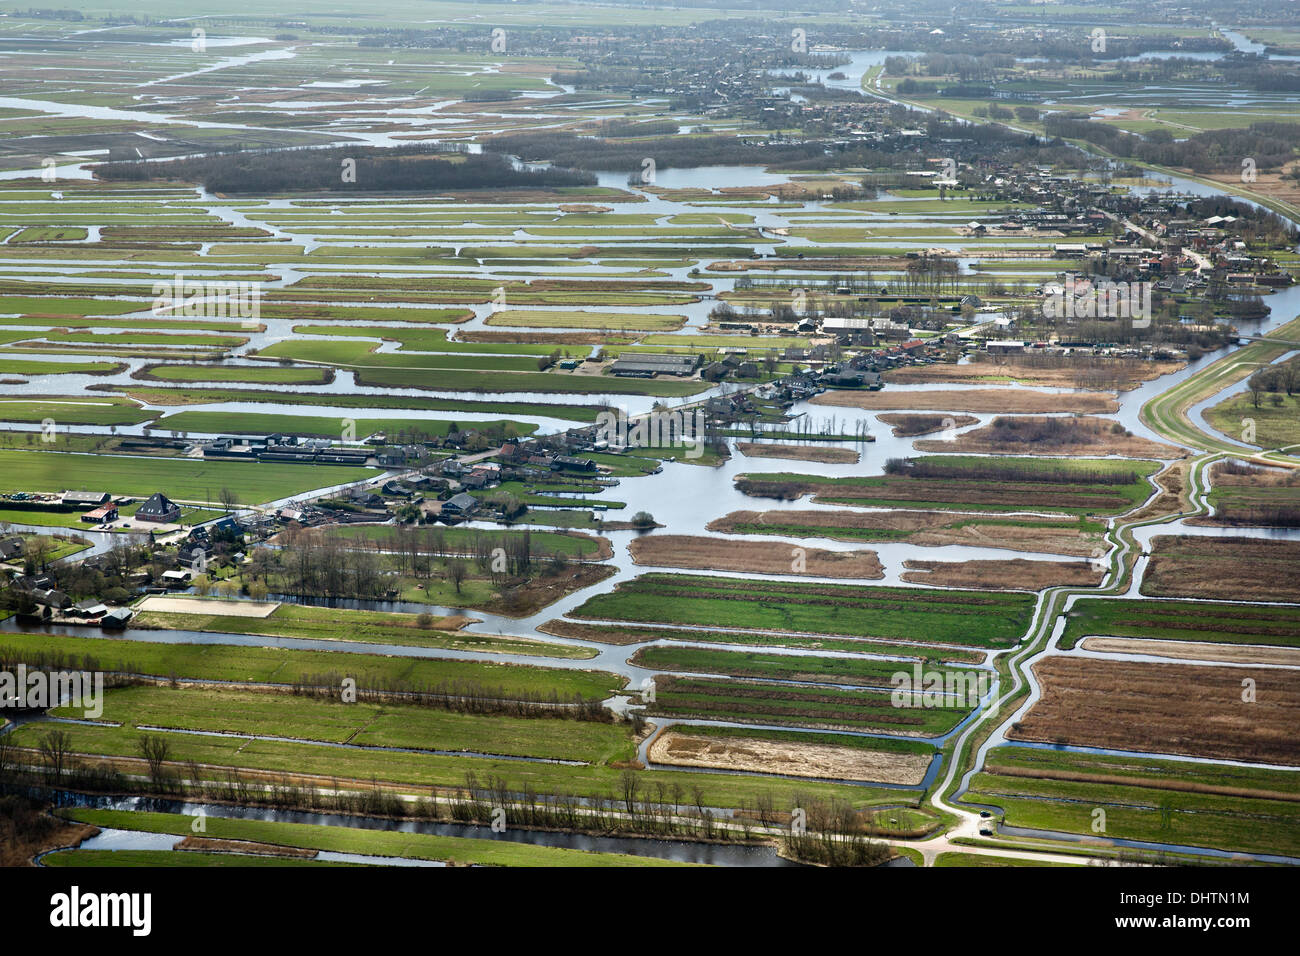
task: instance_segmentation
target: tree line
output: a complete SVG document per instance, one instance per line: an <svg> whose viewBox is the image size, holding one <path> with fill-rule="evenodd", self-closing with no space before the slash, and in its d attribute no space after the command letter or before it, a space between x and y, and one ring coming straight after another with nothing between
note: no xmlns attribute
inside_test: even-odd
<svg viewBox="0 0 1300 956"><path fill-rule="evenodd" d="M452 153L444 146L428 145L385 149L374 147L344 147L325 149L242 150L157 162L141 160L103 164L95 168L97 177L119 181L176 180L201 183L209 191L227 193L257 193L312 190L325 191L381 192L537 189L593 185L596 180L591 174L562 168L521 169L499 154Z"/></svg>

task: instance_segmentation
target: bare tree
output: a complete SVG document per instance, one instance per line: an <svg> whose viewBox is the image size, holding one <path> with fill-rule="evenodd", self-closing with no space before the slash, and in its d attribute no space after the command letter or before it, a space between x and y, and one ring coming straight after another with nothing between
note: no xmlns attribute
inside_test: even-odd
<svg viewBox="0 0 1300 956"><path fill-rule="evenodd" d="M170 744L164 737L157 735L142 735L138 741L138 749L141 755L148 763L150 778L156 784L161 783L163 776L163 767L170 754Z"/></svg>
<svg viewBox="0 0 1300 956"><path fill-rule="evenodd" d="M68 756L71 749L71 738L64 730L51 730L41 737L38 746L41 757L45 762L51 777L57 780L63 776L68 760Z"/></svg>

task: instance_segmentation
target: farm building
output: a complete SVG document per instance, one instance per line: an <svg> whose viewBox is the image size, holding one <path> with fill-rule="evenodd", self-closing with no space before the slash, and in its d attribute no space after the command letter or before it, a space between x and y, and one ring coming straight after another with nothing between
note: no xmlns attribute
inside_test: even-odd
<svg viewBox="0 0 1300 956"><path fill-rule="evenodd" d="M61 498L61 504L67 506L88 508L105 504L110 500L110 495L105 492L73 491L69 490L64 492Z"/></svg>
<svg viewBox="0 0 1300 956"><path fill-rule="evenodd" d="M615 375L643 377L664 374L683 376L692 375L699 363L701 356L648 353L629 353L616 360L611 367L611 372Z"/></svg>
<svg viewBox="0 0 1300 956"><path fill-rule="evenodd" d="M179 519L181 512L181 508L161 493L155 493L142 504L135 513L135 517L140 520L158 523L171 523Z"/></svg>
<svg viewBox="0 0 1300 956"><path fill-rule="evenodd" d="M80 519L83 522L95 524L99 524L117 520L118 516L118 510L116 505L111 503L92 510L83 514Z"/></svg>

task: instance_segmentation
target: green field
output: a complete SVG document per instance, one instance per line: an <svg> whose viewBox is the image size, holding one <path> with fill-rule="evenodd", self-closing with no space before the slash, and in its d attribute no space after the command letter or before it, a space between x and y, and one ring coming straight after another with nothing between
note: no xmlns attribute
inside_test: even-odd
<svg viewBox="0 0 1300 956"><path fill-rule="evenodd" d="M318 368L205 364L169 365L162 364L145 367L141 377L148 379L182 382L224 382L291 384L323 384L327 379L327 370Z"/></svg>
<svg viewBox="0 0 1300 956"><path fill-rule="evenodd" d="M274 463L259 463L130 457L117 455L86 455L0 449L0 471L9 490L60 492L70 489L101 488L115 495L148 496L159 491L178 501L216 502L223 487L231 489L241 504L254 504L290 497L320 487L363 480L381 473L375 468Z"/></svg>
<svg viewBox="0 0 1300 956"><path fill-rule="evenodd" d="M114 672L235 682L287 684L328 682L332 687L345 676L355 679L358 687L411 686L441 693L468 686L484 688L503 698L530 696L604 698L623 686L624 680L606 672L426 658L219 644L169 644L138 640L54 636L30 633L0 635L0 649L17 656L58 653L92 658L99 669Z"/></svg>
<svg viewBox="0 0 1300 956"><path fill-rule="evenodd" d="M52 397L35 400L0 398L0 421L20 423L40 423L51 419L56 427L73 424L106 426L138 424L153 419L157 413L142 409L128 400L119 398L81 397Z"/></svg>
<svg viewBox="0 0 1300 956"><path fill-rule="evenodd" d="M658 675L655 679L655 700L649 704L649 713L675 717L690 717L755 723L880 732L909 735L937 736L951 730L974 706L896 707L888 691L847 690L801 685Z"/></svg>
<svg viewBox="0 0 1300 956"><path fill-rule="evenodd" d="M628 725L548 718L521 718L451 712L415 705L354 703L285 694L143 686L114 689L105 694L102 720L130 727L149 727L246 735L260 735L339 744L453 752L460 751L571 760L595 763L632 759L633 753ZM80 707L55 709L55 716L80 716Z"/></svg>
<svg viewBox="0 0 1300 956"><path fill-rule="evenodd" d="M573 617L860 636L884 640L912 640L984 647L1008 646L1017 642L1028 626L1034 603L1032 595L951 590L747 581L741 578L650 573L621 584L611 593L594 596L571 613Z"/></svg>
<svg viewBox="0 0 1300 956"><path fill-rule="evenodd" d="M385 612L363 611L283 604L265 618L220 614L220 602L214 602L214 614L204 614L143 611L137 620L137 626L234 634L257 634L277 637L348 641L581 659L595 656L590 650L552 642L437 628L438 618L427 628L420 627L416 615Z"/></svg>
<svg viewBox="0 0 1300 956"><path fill-rule="evenodd" d="M420 549L434 553L472 553L481 541L490 543L492 547L502 546L511 541L518 541L524 534L528 534L530 553L540 556L559 553L576 558L594 558L600 550L600 542L588 536L541 531L517 531L474 528L439 527L414 532L415 540ZM377 542L391 548L400 538L401 533L392 525L344 525L329 530L330 535L345 539Z"/></svg>
<svg viewBox="0 0 1300 956"><path fill-rule="evenodd" d="M692 647L674 647L658 645L639 649L632 658L633 663L655 670L719 674L744 678L769 679L856 685L871 687L891 687L891 675L909 668L904 662L872 659L765 653L759 651L735 652ZM935 672L946 673L949 668L938 668ZM911 648L898 648L906 652Z"/></svg>
<svg viewBox="0 0 1300 956"><path fill-rule="evenodd" d="M318 850L400 858L452 861L483 866L645 866L670 866L679 865L658 858L598 853L502 841L326 826L235 819L207 816L204 835L209 838L247 841ZM102 827L191 836L194 819L192 815L80 809L61 811L65 818Z"/></svg>
<svg viewBox="0 0 1300 956"><path fill-rule="evenodd" d="M1300 646L1300 607L1280 605L1242 604L1170 600L1128 600L1097 598L1081 598L1072 606L1059 646L1069 649L1086 636L1110 636L1164 640L1283 646Z"/></svg>
<svg viewBox="0 0 1300 956"><path fill-rule="evenodd" d="M423 435L430 438L445 437L451 426L451 421L431 418L402 418L384 419L368 418L348 419L302 416L288 414L185 411L166 416L157 424L159 428L189 433L234 434L263 436L277 433L338 439L347 425L351 424L355 437L359 440L376 433L384 433L388 435ZM490 421L457 421L458 429L517 436L530 434L538 428L535 424L503 420Z"/></svg>
<svg viewBox="0 0 1300 956"><path fill-rule="evenodd" d="M60 868L179 867L229 868L240 867L350 867L358 864L282 856L269 856L241 853L157 850L93 850L74 849L57 851L42 858L42 865Z"/></svg>

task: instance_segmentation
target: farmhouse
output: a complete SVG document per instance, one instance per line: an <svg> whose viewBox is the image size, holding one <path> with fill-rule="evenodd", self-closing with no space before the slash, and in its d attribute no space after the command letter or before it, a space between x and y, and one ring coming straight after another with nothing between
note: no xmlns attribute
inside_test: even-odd
<svg viewBox="0 0 1300 956"><path fill-rule="evenodd" d="M179 519L181 512L181 508L161 493L155 493L146 500L136 511L135 516L138 520L160 523L171 523Z"/></svg>
<svg viewBox="0 0 1300 956"><path fill-rule="evenodd" d="M441 514L448 517L467 517L473 514L478 508L478 501L471 495L464 493L460 493L442 503Z"/></svg>

